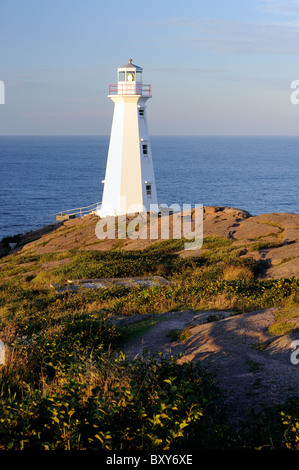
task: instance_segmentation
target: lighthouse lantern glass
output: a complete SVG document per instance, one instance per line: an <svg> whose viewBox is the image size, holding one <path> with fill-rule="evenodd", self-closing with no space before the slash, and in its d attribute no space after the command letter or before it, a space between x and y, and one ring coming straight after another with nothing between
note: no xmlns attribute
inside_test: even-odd
<svg viewBox="0 0 299 470"><path fill-rule="evenodd" d="M121 71L119 73L119 81L125 81L125 72Z"/></svg>
<svg viewBox="0 0 299 470"><path fill-rule="evenodd" d="M135 72L127 72L127 81L135 81Z"/></svg>

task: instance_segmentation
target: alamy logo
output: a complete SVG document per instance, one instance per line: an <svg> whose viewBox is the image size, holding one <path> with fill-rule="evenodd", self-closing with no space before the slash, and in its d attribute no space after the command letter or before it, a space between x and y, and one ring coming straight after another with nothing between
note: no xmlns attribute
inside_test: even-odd
<svg viewBox="0 0 299 470"><path fill-rule="evenodd" d="M203 204L197 204L193 208L191 204L183 204L183 210L179 204L174 204L168 207L165 203L160 205L161 212L159 213L154 210L147 212L134 213L135 217L133 217L129 210L126 214L117 216L108 216L103 218L96 224L95 233L98 239L102 240L107 239L124 239L128 238L133 239L159 239L163 240L172 239L184 239L184 250L192 250L201 249L203 242ZM154 208L158 207L154 204ZM129 221L127 219L130 214Z"/></svg>
<svg viewBox="0 0 299 470"><path fill-rule="evenodd" d="M295 350L291 353L291 363L295 365L298 365L299 363L299 340L293 340L291 344L291 348Z"/></svg>
<svg viewBox="0 0 299 470"><path fill-rule="evenodd" d="M297 104L299 103L299 80L293 80L290 85L290 89L291 88L295 90L291 93L290 98L291 103L296 105Z"/></svg>
<svg viewBox="0 0 299 470"><path fill-rule="evenodd" d="M4 82L0 80L0 104L5 104L5 87Z"/></svg>

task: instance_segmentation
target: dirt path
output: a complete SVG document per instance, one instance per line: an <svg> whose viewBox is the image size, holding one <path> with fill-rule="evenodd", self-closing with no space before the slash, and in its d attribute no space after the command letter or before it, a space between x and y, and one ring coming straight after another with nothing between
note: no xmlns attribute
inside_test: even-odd
<svg viewBox="0 0 299 470"><path fill-rule="evenodd" d="M182 357L178 358L179 363L190 361L200 361L207 370L215 375L216 382L224 392L229 419L235 425L252 410L258 411L262 405L270 405L282 403L290 396L299 396L299 365L291 364L291 344L294 339L299 339L299 333L291 335L277 337L271 336L267 333L268 328L274 321L274 316L272 308L264 311L251 312L233 316L228 316L229 312L201 312L185 311L161 314L156 324L149 330L126 345L123 350L127 357L132 359L162 351L164 357L172 355L176 357L183 353ZM176 341L172 342L169 333L173 330L180 330L189 327L191 336L184 342ZM206 321L218 314L219 321ZM144 316L138 316L135 320L140 320Z"/></svg>
<svg viewBox="0 0 299 470"><path fill-rule="evenodd" d="M164 357L169 357L171 354L176 356L185 351L185 346L182 341L171 341L171 332L206 323L208 319L214 315L220 318L231 315L227 312L216 312L212 311L206 312L194 312L192 309L178 312L168 312L149 316L147 315L139 315L135 317L136 322L151 318L158 321L150 330L128 343L123 350L127 357L133 359L158 352L162 352ZM129 318L127 317L119 320L120 324L126 324L134 322L134 317Z"/></svg>

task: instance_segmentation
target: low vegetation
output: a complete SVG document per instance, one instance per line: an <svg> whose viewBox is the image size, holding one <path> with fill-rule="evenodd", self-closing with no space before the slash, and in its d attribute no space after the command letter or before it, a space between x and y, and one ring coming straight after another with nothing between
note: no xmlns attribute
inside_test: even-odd
<svg viewBox="0 0 299 470"><path fill-rule="evenodd" d="M205 241L201 256L185 258L176 255L182 248L182 240L160 242L141 251L127 251L120 249L106 252L73 250L40 255L22 252L1 259L0 292L0 338L9 347L6 363L0 370L0 450L23 450L73 450L96 449L127 450L147 449L189 451L201 449L255 449L260 448L297 449L299 442L299 402L288 403L283 407L267 410L238 431L228 427L221 392L215 386L213 377L198 364L177 364L174 358L164 360L161 355L129 361L120 349L129 336L150 327L156 320L152 317L128 330L115 326L111 319L114 315L152 314L181 309L230 309L237 313L276 306L283 307L278 312L273 334L294 331L299 310L299 280L294 278L275 280L259 280L257 262L242 256L245 252L233 246L231 241L211 236ZM141 286L135 288L117 287L109 289L83 289L58 292L50 283L65 285L69 279L126 277L156 275L166 277L172 283L149 288ZM173 339L184 341L188 336L188 330L172 332Z"/></svg>

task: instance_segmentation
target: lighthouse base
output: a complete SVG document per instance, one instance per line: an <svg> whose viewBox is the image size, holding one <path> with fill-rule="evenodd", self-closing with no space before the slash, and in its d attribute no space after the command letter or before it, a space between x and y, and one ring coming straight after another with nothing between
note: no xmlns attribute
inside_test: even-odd
<svg viewBox="0 0 299 470"><path fill-rule="evenodd" d="M116 217L117 216L130 215L138 213L143 213L152 212L159 213L160 209L158 204L152 204L151 203L149 211L145 206L136 205L131 207L126 211L111 209L103 207L99 205L96 209L94 213L101 218L106 218L104 217L112 216Z"/></svg>

